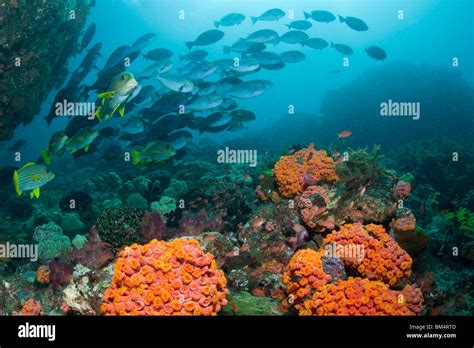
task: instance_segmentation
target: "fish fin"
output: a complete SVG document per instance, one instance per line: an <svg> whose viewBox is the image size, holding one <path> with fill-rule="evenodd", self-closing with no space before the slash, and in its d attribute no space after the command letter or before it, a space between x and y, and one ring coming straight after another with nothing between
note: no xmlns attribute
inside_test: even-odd
<svg viewBox="0 0 474 348"><path fill-rule="evenodd" d="M108 98L113 98L113 96L114 96L116 92L114 91L110 91L108 92L104 92L97 95L97 96L99 99Z"/></svg>
<svg viewBox="0 0 474 348"><path fill-rule="evenodd" d="M185 43L189 50L191 50L193 48L194 44L194 42L187 42Z"/></svg>
<svg viewBox="0 0 474 348"><path fill-rule="evenodd" d="M132 160L132 164L135 165L136 165L141 161L140 154L137 150L131 150L130 153Z"/></svg>
<svg viewBox="0 0 474 348"><path fill-rule="evenodd" d="M345 18L342 16L338 15L340 23L341 23L345 22Z"/></svg>
<svg viewBox="0 0 474 348"><path fill-rule="evenodd" d="M95 117L96 115L96 118L100 121L98 122L102 122L102 117L100 112L102 108L100 105L96 110Z"/></svg>
<svg viewBox="0 0 474 348"><path fill-rule="evenodd" d="M51 160L52 162L51 158L46 150L44 150L40 152L41 156L44 160L46 164L51 165Z"/></svg>
<svg viewBox="0 0 474 348"><path fill-rule="evenodd" d="M89 145L85 147L84 150L86 153L87 153L89 149Z"/></svg>
<svg viewBox="0 0 474 348"><path fill-rule="evenodd" d="M216 28L217 30L219 28L220 24L220 22L218 21L214 21L214 25Z"/></svg>
<svg viewBox="0 0 474 348"><path fill-rule="evenodd" d="M122 118L124 117L125 109L125 107L124 106L120 106L118 109L119 113Z"/></svg>
<svg viewBox="0 0 474 348"><path fill-rule="evenodd" d="M19 197L20 195L21 197L22 192L19 187L19 178L18 171L15 170L13 176L13 183L14 181L15 190Z"/></svg>
<svg viewBox="0 0 474 348"><path fill-rule="evenodd" d="M26 164L19 170L21 170L25 168L29 167L33 165L35 165L35 163L34 162L30 162Z"/></svg>
<svg viewBox="0 0 474 348"><path fill-rule="evenodd" d="M34 197L39 198L40 196L40 188L38 187L34 189L30 192L30 198L33 199Z"/></svg>
<svg viewBox="0 0 474 348"><path fill-rule="evenodd" d="M251 17L252 24L254 24L258 21L258 17Z"/></svg>
<svg viewBox="0 0 474 348"><path fill-rule="evenodd" d="M311 14L307 12L303 11L303 12L305 19L306 20L310 18L311 18Z"/></svg>

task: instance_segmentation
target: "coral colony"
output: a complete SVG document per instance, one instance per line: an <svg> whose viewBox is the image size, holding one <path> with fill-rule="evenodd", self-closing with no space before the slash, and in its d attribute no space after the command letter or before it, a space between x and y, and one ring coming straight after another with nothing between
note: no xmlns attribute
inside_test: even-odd
<svg viewBox="0 0 474 348"><path fill-rule="evenodd" d="M457 32L452 22L466 23L470 8L461 1L450 13L457 13L454 19L432 17L443 11L431 11L408 26L401 12L388 13L382 2L363 18L357 18L341 5L338 9L298 8L296 3L257 10L235 0L231 9L225 2L194 18L174 3L164 12L159 2L118 2L112 7L100 1L38 1L3 0L0 7L1 28L0 139L0 315L39 316L93 315L97 316L238 315L297 316L365 316L472 315L474 311L473 283L474 275L474 157L472 151L474 91L462 64L473 61L472 51L452 44L453 37L472 43L468 33ZM402 31L413 35L418 46L384 40L383 32L395 37ZM425 26L436 21L451 33L440 38ZM132 13L131 21L114 35L117 19ZM163 16L156 24L140 19L151 12ZM446 53L442 61L426 56L433 51ZM207 30L195 32L206 19ZM37 335L26 326L23 335ZM284 9L293 5L292 15ZM181 29L174 33L177 19Z"/></svg>

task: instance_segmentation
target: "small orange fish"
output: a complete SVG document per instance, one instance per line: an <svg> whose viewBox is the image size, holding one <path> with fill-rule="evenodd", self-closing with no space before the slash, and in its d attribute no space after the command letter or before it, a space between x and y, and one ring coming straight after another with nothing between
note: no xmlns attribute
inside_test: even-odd
<svg viewBox="0 0 474 348"><path fill-rule="evenodd" d="M352 135L352 131L348 130L343 130L345 131L341 131L338 135L338 138L346 138Z"/></svg>
<svg viewBox="0 0 474 348"><path fill-rule="evenodd" d="M266 222L266 219L262 218L260 218L253 220L253 221L251 225L252 230L256 230Z"/></svg>
<svg viewBox="0 0 474 348"><path fill-rule="evenodd" d="M336 166L337 165L338 165L344 162L345 161L344 157L340 157L334 162Z"/></svg>
<svg viewBox="0 0 474 348"><path fill-rule="evenodd" d="M245 174L244 176L244 180L247 180L252 177L248 174Z"/></svg>
<svg viewBox="0 0 474 348"><path fill-rule="evenodd" d="M340 156L340 152L336 152L331 155L335 158L341 157Z"/></svg>

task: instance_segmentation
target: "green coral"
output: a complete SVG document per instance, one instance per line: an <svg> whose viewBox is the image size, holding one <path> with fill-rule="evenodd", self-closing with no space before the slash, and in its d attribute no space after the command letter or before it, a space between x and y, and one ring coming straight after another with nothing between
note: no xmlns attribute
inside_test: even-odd
<svg viewBox="0 0 474 348"><path fill-rule="evenodd" d="M460 230L465 236L470 238L474 238L474 215L471 211L466 208L461 208L459 210L445 214L445 218L449 220L454 221L458 224Z"/></svg>
<svg viewBox="0 0 474 348"><path fill-rule="evenodd" d="M83 235L77 235L73 238L72 243L72 244L76 249L80 249L85 245L87 241L87 237Z"/></svg>
<svg viewBox="0 0 474 348"><path fill-rule="evenodd" d="M126 203L127 205L142 211L147 209L148 205L147 201L142 195L138 193L135 193L130 195L127 199Z"/></svg>
<svg viewBox="0 0 474 348"><path fill-rule="evenodd" d="M410 182L408 183L413 184L415 181L414 175L411 173L405 173L398 178L401 181Z"/></svg>
<svg viewBox="0 0 474 348"><path fill-rule="evenodd" d="M61 226L64 231L67 234L71 236L82 233L85 229L85 225L80 219L78 214L76 213L66 213L68 214L64 214L61 218Z"/></svg>
<svg viewBox="0 0 474 348"><path fill-rule="evenodd" d="M168 187L164 190L163 194L166 196L173 198L178 199L189 190L186 182L181 180L171 179L171 181Z"/></svg>
<svg viewBox="0 0 474 348"><path fill-rule="evenodd" d="M159 202L152 202L150 206L151 211L159 213L161 215L165 215L175 210L176 210L176 200L173 198L166 196L162 196Z"/></svg>
<svg viewBox="0 0 474 348"><path fill-rule="evenodd" d="M105 209L98 218L97 225L98 233L102 239L117 248L122 246L131 244L139 240L139 229L142 219L142 212L130 206L122 206L124 207L109 209Z"/></svg>
<svg viewBox="0 0 474 348"><path fill-rule="evenodd" d="M228 298L228 305L223 308L222 315L238 315L261 316L279 316L284 314L277 309L281 301L265 297L256 297L245 291L229 294Z"/></svg>
<svg viewBox="0 0 474 348"><path fill-rule="evenodd" d="M71 242L69 238L63 234L63 231L60 226L51 221L50 223L37 227L34 232L33 237L38 243L38 256L40 260L46 261L50 260L57 256L64 255L71 249Z"/></svg>

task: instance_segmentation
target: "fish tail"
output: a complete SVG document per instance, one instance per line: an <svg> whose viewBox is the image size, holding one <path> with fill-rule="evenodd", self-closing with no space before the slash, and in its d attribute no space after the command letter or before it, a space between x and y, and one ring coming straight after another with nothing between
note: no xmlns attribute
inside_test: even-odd
<svg viewBox="0 0 474 348"><path fill-rule="evenodd" d="M15 170L13 175L13 179L15 190L18 196L21 196L22 192L19 187L19 176L18 171Z"/></svg>
<svg viewBox="0 0 474 348"><path fill-rule="evenodd" d="M132 164L135 165L136 165L141 161L140 154L137 150L131 150L130 153L132 160Z"/></svg>
<svg viewBox="0 0 474 348"><path fill-rule="evenodd" d="M45 150L44 150L40 152L41 156L48 165L51 165L52 160L47 151Z"/></svg>
<svg viewBox="0 0 474 348"><path fill-rule="evenodd" d="M258 21L258 17L251 17L252 24L254 24Z"/></svg>
<svg viewBox="0 0 474 348"><path fill-rule="evenodd" d="M194 44L194 42L187 42L185 43L189 50L191 50L193 48Z"/></svg>
<svg viewBox="0 0 474 348"><path fill-rule="evenodd" d="M219 29L220 23L219 21L214 21L214 24L217 30L218 27Z"/></svg>
<svg viewBox="0 0 474 348"><path fill-rule="evenodd" d="M342 16L338 15L340 23L343 23L345 20L346 19Z"/></svg>
<svg viewBox="0 0 474 348"><path fill-rule="evenodd" d="M305 19L306 20L310 18L312 16L307 12L303 11L303 12Z"/></svg>

